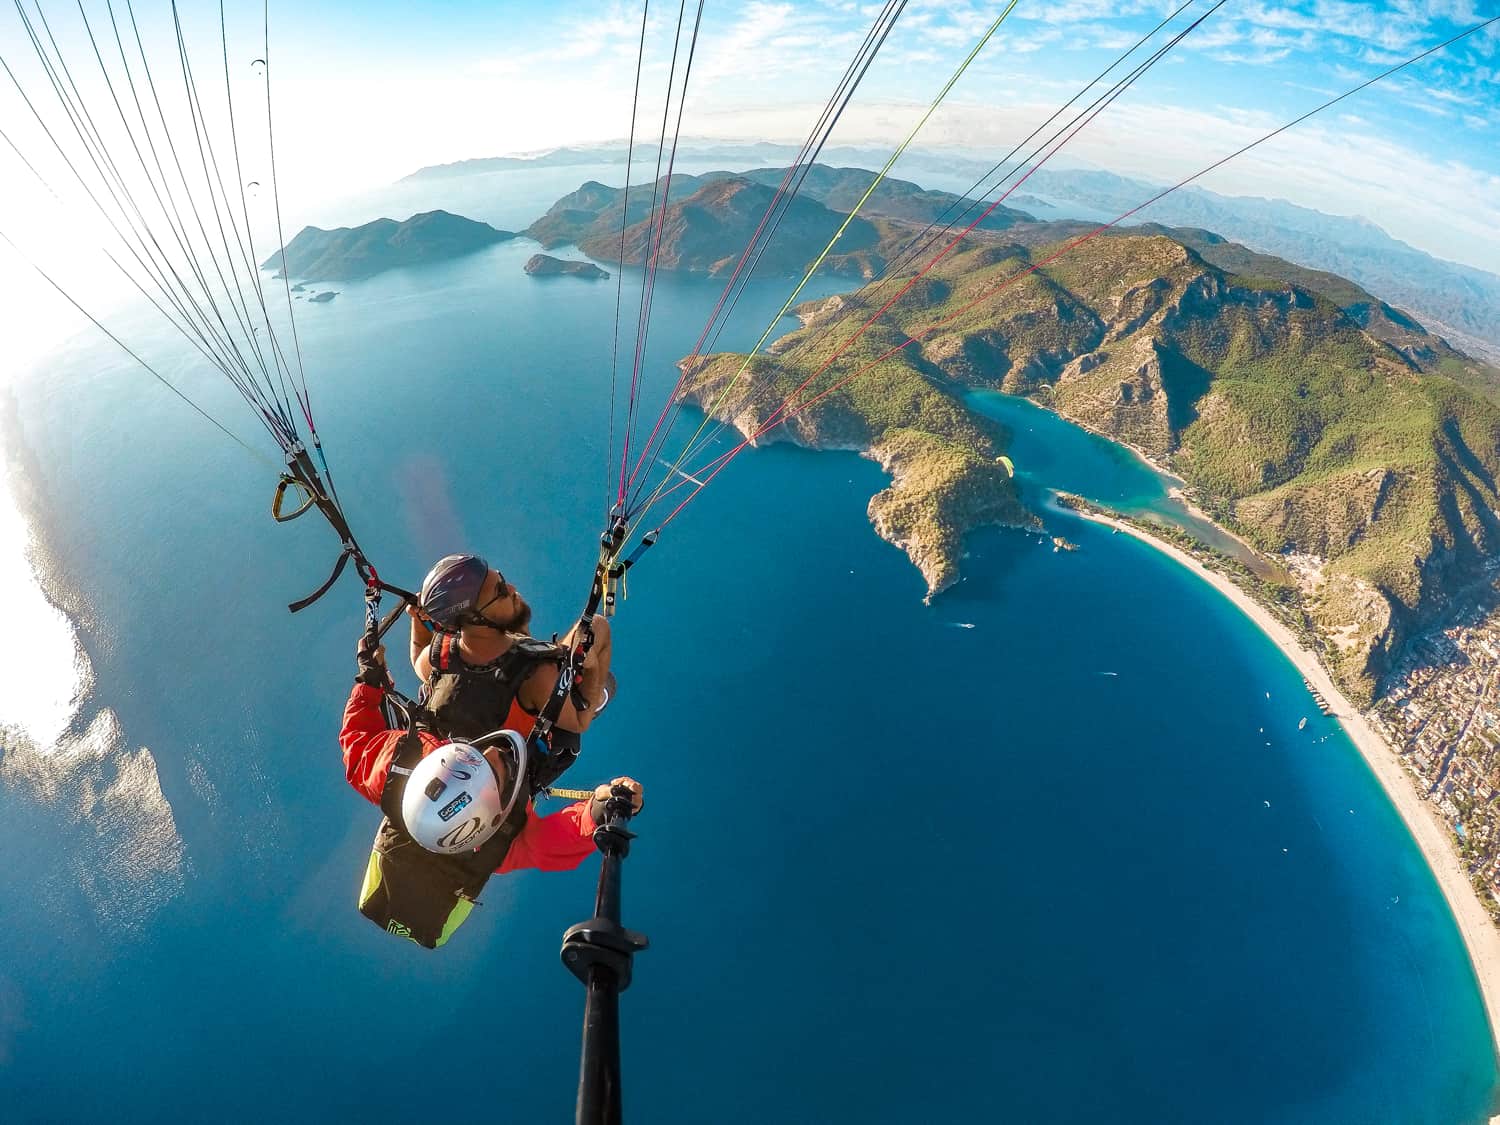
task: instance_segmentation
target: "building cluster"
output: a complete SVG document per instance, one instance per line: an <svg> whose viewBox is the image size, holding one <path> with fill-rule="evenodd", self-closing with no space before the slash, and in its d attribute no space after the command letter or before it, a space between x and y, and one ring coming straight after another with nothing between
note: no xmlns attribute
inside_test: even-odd
<svg viewBox="0 0 1500 1125"><path fill-rule="evenodd" d="M1446 628L1412 641L1401 663L1388 679L1383 696L1367 717L1401 757L1422 796L1433 803L1453 833L1469 877L1493 916L1500 920L1500 764L1500 611L1475 610Z"/></svg>

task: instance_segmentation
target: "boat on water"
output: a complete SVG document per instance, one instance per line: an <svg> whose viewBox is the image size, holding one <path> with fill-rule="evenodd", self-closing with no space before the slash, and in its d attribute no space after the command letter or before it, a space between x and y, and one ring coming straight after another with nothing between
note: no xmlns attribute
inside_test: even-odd
<svg viewBox="0 0 1500 1125"><path fill-rule="evenodd" d="M1333 709L1321 692L1308 680L1304 676L1303 683L1321 712L1325 716L1332 716L1334 713Z"/></svg>

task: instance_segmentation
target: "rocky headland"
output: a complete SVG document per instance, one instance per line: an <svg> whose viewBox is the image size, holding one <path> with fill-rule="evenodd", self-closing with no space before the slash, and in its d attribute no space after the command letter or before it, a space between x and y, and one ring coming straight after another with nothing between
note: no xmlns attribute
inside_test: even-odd
<svg viewBox="0 0 1500 1125"><path fill-rule="evenodd" d="M684 362L687 378L680 398L727 422L753 443L788 441L811 448L855 450L880 464L893 480L870 500L868 512L877 533L903 550L925 577L929 599L958 580L963 535L979 527L998 524L1040 530L1040 521L1022 505L1016 491L1012 466L1002 453L1004 432L998 424L968 410L926 379L915 364L893 360L873 380L856 380L808 410L791 412L784 422L767 426L771 414L796 385L788 369L772 357L722 355ZM783 348L814 327L807 327L780 342ZM804 309L803 318L815 326L818 316Z"/></svg>

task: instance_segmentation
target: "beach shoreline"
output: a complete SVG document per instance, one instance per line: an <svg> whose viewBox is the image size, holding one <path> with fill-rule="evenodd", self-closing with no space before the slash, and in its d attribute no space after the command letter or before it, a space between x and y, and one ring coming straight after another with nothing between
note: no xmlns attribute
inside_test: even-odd
<svg viewBox="0 0 1500 1125"><path fill-rule="evenodd" d="M1366 761L1420 849L1457 922L1483 998L1490 1024L1492 1043L1500 1046L1500 931L1491 920L1464 873L1460 858L1448 839L1447 827L1430 804L1421 800L1398 755L1342 693L1318 658L1302 644L1289 628L1229 578L1210 569L1187 552L1123 520L1093 512L1075 509L1072 514L1130 535L1164 553L1204 580L1239 608L1287 656L1307 680L1332 706L1335 718Z"/></svg>

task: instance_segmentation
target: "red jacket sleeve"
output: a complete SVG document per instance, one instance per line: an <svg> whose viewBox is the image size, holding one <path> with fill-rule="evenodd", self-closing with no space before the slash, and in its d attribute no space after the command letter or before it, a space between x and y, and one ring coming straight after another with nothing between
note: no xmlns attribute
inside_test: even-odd
<svg viewBox="0 0 1500 1125"><path fill-rule="evenodd" d="M537 869L547 871L571 870L579 866L595 849L592 837L595 825L589 813L589 801L580 801L551 815L539 816L531 809L525 826L513 842L502 863L495 871L500 874L523 869Z"/></svg>
<svg viewBox="0 0 1500 1125"><path fill-rule="evenodd" d="M379 804L396 745L405 732L387 729L380 707L383 689L356 682L345 708L339 739L346 770L346 780L371 803Z"/></svg>

